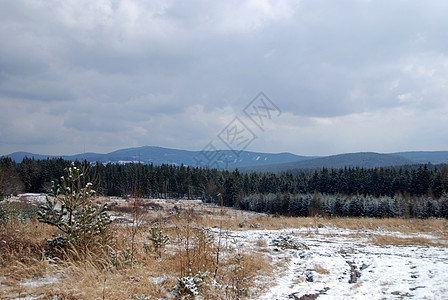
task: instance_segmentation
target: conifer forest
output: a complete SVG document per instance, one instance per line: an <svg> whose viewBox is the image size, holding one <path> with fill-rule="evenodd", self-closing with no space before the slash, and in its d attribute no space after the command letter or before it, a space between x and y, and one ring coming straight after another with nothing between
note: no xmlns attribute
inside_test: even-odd
<svg viewBox="0 0 448 300"><path fill-rule="evenodd" d="M199 199L205 202L220 204L230 207L273 214L293 216L330 216L422 218L441 217L448 218L448 167L444 165L420 165L364 169L360 168L297 170L281 173L242 173L237 170L225 170L194 168L188 166L131 164L101 163L90 164L77 161L74 163L86 173L86 180L94 183L94 187L98 195L124 197L189 199ZM0 163L0 195L2 199L12 195L25 192L48 193L52 185L52 181L57 182L71 162L63 159L38 160L25 158L18 164L8 158L1 158Z"/></svg>

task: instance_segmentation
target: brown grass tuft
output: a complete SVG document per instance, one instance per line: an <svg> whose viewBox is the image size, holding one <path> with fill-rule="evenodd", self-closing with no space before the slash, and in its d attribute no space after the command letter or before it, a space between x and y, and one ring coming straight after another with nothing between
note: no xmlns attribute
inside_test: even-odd
<svg viewBox="0 0 448 300"><path fill-rule="evenodd" d="M313 269L316 273L323 274L329 274L330 272L319 264L315 264L314 268Z"/></svg>
<svg viewBox="0 0 448 300"><path fill-rule="evenodd" d="M42 257L44 245L44 237L54 232L51 227L40 223L35 220L29 223L24 224L17 220L13 219L6 224L0 227L0 265L4 267L4 266L12 264L16 262L23 263L29 263Z"/></svg>
<svg viewBox="0 0 448 300"><path fill-rule="evenodd" d="M380 246L386 246L384 245L393 246L407 246L411 245L428 246L447 247L448 245L438 240L432 240L422 237L401 237L385 235L376 235L370 237L369 240L372 244Z"/></svg>

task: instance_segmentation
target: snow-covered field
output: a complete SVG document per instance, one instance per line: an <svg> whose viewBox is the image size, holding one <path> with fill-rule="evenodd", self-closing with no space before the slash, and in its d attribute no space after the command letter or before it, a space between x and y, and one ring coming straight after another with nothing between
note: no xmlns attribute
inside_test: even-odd
<svg viewBox="0 0 448 300"><path fill-rule="evenodd" d="M243 220L249 225L233 230L224 230L226 248L233 248L246 253L259 252L271 258L271 263L277 268L272 280L263 278L254 279L254 290L263 285L264 289L257 299L267 300L276 299L398 299L448 299L448 223L444 220L438 220L442 225L436 230L432 230L421 233L398 226L385 228L389 225L387 220L383 220L380 226L362 227L351 229L337 227L335 220L329 219L325 223L315 219L291 229L279 218L242 211L227 209L225 213L226 220ZM212 205L205 205L199 200L175 200L153 199L145 200L150 209L145 213L152 212L159 215L159 210L167 212L176 209L192 209L200 215L208 213L210 218L219 218L220 208ZM18 285L25 290L55 285L62 279L57 272L21 281ZM25 201L39 204L45 201L45 195L35 194L24 194L11 201ZM107 201L115 203L115 207L132 207L132 201L117 198L112 198ZM116 210L111 212L113 218L128 221L131 214ZM0 300L3 293L15 288L4 284L8 277L0 277ZM270 229L276 222L288 229ZM213 225L212 231L218 236L219 229ZM15 299L12 290L9 299ZM262 226L256 220L261 220ZM226 223L228 229L231 225Z"/></svg>
<svg viewBox="0 0 448 300"><path fill-rule="evenodd" d="M311 232L307 229L269 230L235 231L230 233L232 239L241 246L252 247L261 240L266 240L274 262L284 263L284 271L279 273L272 287L259 298L261 299L323 299L401 299L405 298L424 299L448 299L448 247L416 246L377 246L369 243L367 237L371 235L394 234L381 232L367 231L360 232L355 230L328 228L319 228ZM272 241L280 236L289 236L299 245L298 249L282 249L272 245ZM416 235L406 235L399 233L395 234L402 238L415 238ZM425 238L437 239L437 237L425 235Z"/></svg>

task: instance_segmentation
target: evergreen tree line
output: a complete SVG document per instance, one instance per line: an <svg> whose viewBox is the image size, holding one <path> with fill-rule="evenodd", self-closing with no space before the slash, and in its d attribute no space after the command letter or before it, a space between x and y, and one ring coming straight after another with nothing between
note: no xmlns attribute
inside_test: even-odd
<svg viewBox="0 0 448 300"><path fill-rule="evenodd" d="M359 195L348 196L339 194L331 195L316 192L313 194L284 194L280 193L274 194L255 194L243 197L238 205L241 209L259 212L292 216L309 217L309 216L354 217L389 218L448 218L448 195L446 194L438 199L434 199L431 197L408 197L398 194L393 197L385 196L378 197Z"/></svg>
<svg viewBox="0 0 448 300"><path fill-rule="evenodd" d="M134 196L141 197L201 199L207 202L221 203L220 194L225 205L266 212L299 215L310 214L310 209L299 200L304 209L298 210L297 206L286 206L291 200L279 201L282 205L264 203L270 194L277 195L281 198L301 197L312 198L315 192L321 193L324 200L333 195L332 199L343 202L342 207L348 208L347 203L351 203L354 195L363 199L376 199L384 206L383 199L392 199L402 204L401 198L420 203L413 206L408 216L419 216L420 207L429 206L425 199L433 203L434 212L431 216L442 215L441 200L448 191L448 165L421 165L402 167L365 169L363 168L323 169L299 172L295 174L287 172L279 174L269 173L241 173L237 170L233 171L197 168L186 166L163 165L159 166L138 164L97 163L91 164L78 161L74 163L86 173L86 180L95 183L95 189L98 194L106 196ZM61 159L39 160L24 158L21 163L16 163L9 158L0 158L0 198L22 192L49 192L52 180L57 182L71 162ZM345 210L338 209L330 210L330 204L318 208L319 213L344 216L351 215ZM366 203L370 201L363 200L365 212L359 215L384 215L384 213L373 213ZM409 213L403 212L404 217Z"/></svg>

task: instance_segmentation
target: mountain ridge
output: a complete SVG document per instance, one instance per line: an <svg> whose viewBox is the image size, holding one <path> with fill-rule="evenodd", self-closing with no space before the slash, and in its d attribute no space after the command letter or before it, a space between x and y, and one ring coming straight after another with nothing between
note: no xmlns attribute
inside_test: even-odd
<svg viewBox="0 0 448 300"><path fill-rule="evenodd" d="M301 156L286 152L280 153L265 153L259 152L243 151L237 155L237 154L230 150L208 151L196 151L176 149L153 146L144 146L140 147L120 149L105 154L95 153L90 153L70 155L49 155L35 154L28 152L15 152L5 156L10 158L17 162L21 162L24 157L39 159L56 158L61 158L69 160L86 160L90 162L110 163L135 163L140 162L146 164L150 164L159 165L164 164L196 166L206 166L224 168L237 168L243 166L254 166L258 165L282 163L298 161L311 158L307 156Z"/></svg>
<svg viewBox="0 0 448 300"><path fill-rule="evenodd" d="M448 163L448 151L414 151L390 153L363 152L351 153L345 153L327 156L302 156L286 152L278 153L270 153L242 151L238 154L230 150L206 151L197 151L177 149L154 146L142 146L138 147L120 149L104 154L91 152L72 155L49 155L35 154L28 152L15 152L5 156L10 158L17 162L21 162L24 157L37 159L58 158L69 160L85 160L89 162L110 163L138 163L159 165L164 164L208 167L226 169L233 169L237 168L245 172L279 172L293 169L318 168L326 167L330 168L357 167L369 168L428 163L438 164L443 163Z"/></svg>
<svg viewBox="0 0 448 300"><path fill-rule="evenodd" d="M368 168L401 166L418 164L417 162L404 157L393 154L389 154L370 152L359 152L355 153L346 153L316 158L308 160L290 163L267 165L263 166L243 167L239 170L243 172L281 172L300 169L336 168L353 167ZM447 153L447 161L448 159L448 151Z"/></svg>

